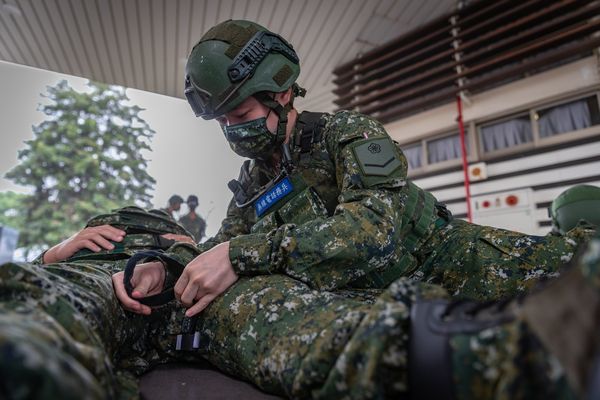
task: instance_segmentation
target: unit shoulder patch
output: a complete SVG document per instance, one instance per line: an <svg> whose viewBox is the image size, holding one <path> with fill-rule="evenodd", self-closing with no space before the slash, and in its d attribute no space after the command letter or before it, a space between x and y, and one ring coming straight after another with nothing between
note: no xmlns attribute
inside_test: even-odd
<svg viewBox="0 0 600 400"><path fill-rule="evenodd" d="M385 177L389 176L397 169L403 165L397 150L392 140L388 137L383 138L374 138L357 141L351 144L352 150L362 172L366 176L376 176Z"/></svg>

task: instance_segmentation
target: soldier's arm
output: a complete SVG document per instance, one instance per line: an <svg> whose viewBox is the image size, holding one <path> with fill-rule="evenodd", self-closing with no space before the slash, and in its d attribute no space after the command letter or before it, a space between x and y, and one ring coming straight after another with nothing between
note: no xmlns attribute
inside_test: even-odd
<svg viewBox="0 0 600 400"><path fill-rule="evenodd" d="M115 247L110 241L118 242L122 241L125 235L125 231L109 225L99 225L101 226L88 227L84 228L62 242L43 252L34 262L36 264L48 264L63 261L70 257L78 251L82 249L88 249L94 252L98 252L102 250L111 250Z"/></svg>
<svg viewBox="0 0 600 400"><path fill-rule="evenodd" d="M403 204L397 193L402 188L406 174L406 159L396 147L380 124L373 120L353 113L338 113L327 129L326 141L329 152L336 166L338 185L341 191L334 214L328 218L318 218L301 225L285 224L268 234L252 234L235 237L230 242L230 258L235 272L240 275L283 273L317 287L329 289L348 285L398 262L402 258L403 250L398 244Z"/></svg>

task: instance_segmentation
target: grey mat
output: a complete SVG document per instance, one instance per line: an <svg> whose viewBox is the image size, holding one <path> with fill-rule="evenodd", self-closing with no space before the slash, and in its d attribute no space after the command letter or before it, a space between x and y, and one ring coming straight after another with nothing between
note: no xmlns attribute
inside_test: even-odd
<svg viewBox="0 0 600 400"><path fill-rule="evenodd" d="M272 400L281 398L264 392L249 383L236 379L217 370L208 363L200 364L181 364L174 363L159 366L142 376L140 382L141 399L152 400L174 399L181 400Z"/></svg>

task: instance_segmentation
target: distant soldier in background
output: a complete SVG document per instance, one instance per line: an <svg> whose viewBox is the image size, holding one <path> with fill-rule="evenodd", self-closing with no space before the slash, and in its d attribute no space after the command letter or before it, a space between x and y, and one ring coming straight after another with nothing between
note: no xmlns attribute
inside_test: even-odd
<svg viewBox="0 0 600 400"><path fill-rule="evenodd" d="M161 209L164 211L168 213L171 218L175 219L175 217L174 212L179 211L182 203L184 202L183 198L181 196L174 194L169 199L167 208Z"/></svg>
<svg viewBox="0 0 600 400"><path fill-rule="evenodd" d="M198 197L194 195L190 195L187 199L187 205L189 209L189 213L185 215L180 218L179 223L185 227L193 236L196 242L200 242L205 235L206 225L206 221L200 216L196 214L195 210L198 205Z"/></svg>

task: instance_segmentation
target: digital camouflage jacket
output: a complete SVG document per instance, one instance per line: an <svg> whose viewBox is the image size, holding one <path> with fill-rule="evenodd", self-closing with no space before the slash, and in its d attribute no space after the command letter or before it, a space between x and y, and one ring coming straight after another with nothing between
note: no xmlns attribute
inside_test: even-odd
<svg viewBox="0 0 600 400"><path fill-rule="evenodd" d="M203 250L223 241L230 240L230 258L235 271L240 275L253 275L282 273L321 289L348 287L384 287L396 277L415 267L417 262L412 254L440 223L433 196L419 190L405 181L407 169L406 159L380 123L368 117L356 113L344 111L331 115L323 113L316 130L312 134L308 151L301 146L312 126L304 121L306 112L300 115L291 146L294 168L289 177L294 191L285 196L258 218L259 199L244 207L239 207L234 199L230 204L226 217L217 235L206 243ZM244 164L240 181L249 199L262 191L278 173L259 160ZM415 196L415 210L406 210L409 195ZM409 249L402 243L411 233L413 238ZM412 223L421 218L418 235ZM429 208L424 210L426 199Z"/></svg>
<svg viewBox="0 0 600 400"><path fill-rule="evenodd" d="M293 192L286 194L284 188L268 183L277 177L278 172L260 160L247 161L242 168L238 182L232 185L235 194L218 234L199 247L203 251L223 241L230 240L230 259L237 275L248 276L281 273L306 283L313 288L331 290L343 288L384 288L400 276L441 285L452 294L484 299L502 297L531 287L536 280L570 259L576 246L587 234L578 229L563 237L533 236L454 220L444 205L438 202L432 194L421 189L407 178L407 162L400 148L392 141L382 125L370 117L347 111L331 114L300 113L290 145L294 169L284 184L293 186Z"/></svg>

